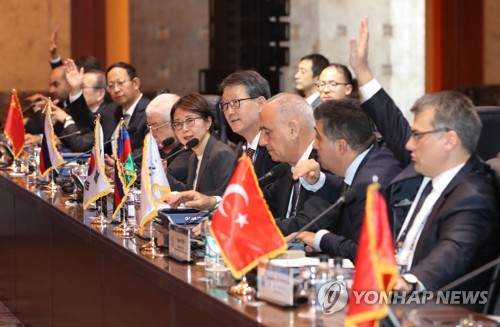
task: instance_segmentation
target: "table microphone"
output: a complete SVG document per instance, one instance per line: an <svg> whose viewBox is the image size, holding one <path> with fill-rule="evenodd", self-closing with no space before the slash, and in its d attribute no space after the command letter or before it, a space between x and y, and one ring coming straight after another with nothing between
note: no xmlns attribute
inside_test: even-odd
<svg viewBox="0 0 500 327"><path fill-rule="evenodd" d="M30 104L25 108L22 110L23 114L29 110L38 102L42 100L42 99L43 98L39 97L37 98Z"/></svg>
<svg viewBox="0 0 500 327"><path fill-rule="evenodd" d="M42 98L40 97L36 99L32 102L32 103L22 110L22 112L23 114L27 112L29 110L38 102L42 100ZM5 126L5 122L1 125L0 129L2 129L3 130Z"/></svg>
<svg viewBox="0 0 500 327"><path fill-rule="evenodd" d="M173 137L169 137L162 141L159 147L160 150L168 147L174 143L175 142L175 138Z"/></svg>
<svg viewBox="0 0 500 327"><path fill-rule="evenodd" d="M165 158L164 157L163 161L168 160L180 153L180 152L188 150L192 150L191 149L199 144L199 139L195 138L189 140L182 148L169 155Z"/></svg>
<svg viewBox="0 0 500 327"><path fill-rule="evenodd" d="M330 206L304 226L297 231L297 237L301 233L308 229L309 227L317 222L322 218L338 207L343 204L347 204L351 202L355 199L356 195L355 192L356 192L354 188L350 188L341 194L341 195L334 204ZM295 236L293 239L286 243L289 244L297 241Z"/></svg>
<svg viewBox="0 0 500 327"><path fill-rule="evenodd" d="M59 140L69 137L77 135L80 135L82 133L79 129L77 132L72 133L58 137Z"/></svg>
<svg viewBox="0 0 500 327"><path fill-rule="evenodd" d="M261 176L258 180L259 186L262 187L274 181L285 174L290 168L290 165L283 162L276 165L268 172L265 175Z"/></svg>
<svg viewBox="0 0 500 327"><path fill-rule="evenodd" d="M478 268L470 272L442 287L437 291L445 292L443 291L448 291L480 274L497 265L500 264L500 257L497 257L497 258Z"/></svg>

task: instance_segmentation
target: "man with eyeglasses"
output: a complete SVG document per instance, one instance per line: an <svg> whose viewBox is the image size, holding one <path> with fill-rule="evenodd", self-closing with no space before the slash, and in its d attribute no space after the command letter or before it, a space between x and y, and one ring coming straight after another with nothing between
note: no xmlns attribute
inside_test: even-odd
<svg viewBox="0 0 500 327"><path fill-rule="evenodd" d="M253 163L257 177L261 177L266 173L276 164L270 157L265 147L258 144L261 137L259 126L259 114L261 109L271 95L269 84L257 71L249 70L235 72L225 77L219 86L222 95L219 107L223 111L225 118L233 132L243 137L246 142L245 147L246 151Z"/></svg>
<svg viewBox="0 0 500 327"><path fill-rule="evenodd" d="M328 66L329 62L327 58L320 54L310 54L301 58L296 70L294 77L296 90L299 92L314 109L321 103L320 97L317 89L316 84L323 69Z"/></svg>
<svg viewBox="0 0 500 327"><path fill-rule="evenodd" d="M143 95L140 88L141 81L136 70L131 64L122 62L117 62L108 67L106 71L106 88L110 95L113 102L117 104L116 110L103 112L102 121L109 121L116 126L119 122L121 118L123 118L129 130L136 129L130 136L131 145L135 156L141 153L144 138L147 128L145 111L147 106L150 102L150 99ZM105 139L109 139L114 130L106 130L103 125L103 131ZM106 153L109 154L111 148L109 145L106 149ZM106 162L110 164L110 158L106 154ZM138 160L139 165L141 160Z"/></svg>
<svg viewBox="0 0 500 327"><path fill-rule="evenodd" d="M415 115L412 128L408 123L393 101L373 77L368 66L368 31L367 18L363 18L358 40L351 39L350 63L359 81L360 92L365 100L362 106L371 117L385 138L387 145L404 165L408 165L392 182L389 188L388 210L391 215L397 253L396 259L401 269L401 276L395 286L395 290L405 291L418 290L437 290L496 257L498 253L498 233L499 219L489 167L474 153L481 129L481 123L472 103L465 95L450 91L428 94L418 99L411 110ZM481 275L459 285L456 289L465 290L486 290L488 279Z"/></svg>
<svg viewBox="0 0 500 327"><path fill-rule="evenodd" d="M172 155L166 163L167 165L167 172L173 176L179 182L186 183L187 179L189 158L192 154L192 150L182 151L174 155L179 150L183 147L183 144L178 141L173 130L170 117L172 106L179 100L179 96L175 94L160 94L152 100L146 109L146 118L148 126L159 147L162 158ZM173 138L175 141L170 145L166 147L162 146L162 142L169 138Z"/></svg>
<svg viewBox="0 0 500 327"><path fill-rule="evenodd" d="M315 85L319 92L321 101L323 102L334 99L337 100L350 96L353 91L353 81L352 74L346 66L338 63L333 63L323 69L323 70L319 76L319 80Z"/></svg>

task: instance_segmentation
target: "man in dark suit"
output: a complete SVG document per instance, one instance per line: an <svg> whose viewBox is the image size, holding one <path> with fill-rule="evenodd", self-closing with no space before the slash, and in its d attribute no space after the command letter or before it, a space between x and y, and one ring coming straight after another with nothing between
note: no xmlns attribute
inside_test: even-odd
<svg viewBox="0 0 500 327"><path fill-rule="evenodd" d="M383 191L393 179L403 168L390 150L377 145L371 121L365 112L361 109L359 101L353 99L345 98L340 100L332 100L322 103L314 112L316 123L316 138L315 147L318 151L318 158L322 167L336 175L326 175L320 172L318 161L311 160L300 163L294 171L294 178L304 178L304 186L323 198L332 203L337 200L340 191L352 187L355 191L355 197L353 201L340 207L340 210L324 218L329 222L328 228L322 229L316 233L306 232L299 234L298 239L309 245L314 246L317 251L325 252L333 256L339 256L353 260L356 255L358 241L363 221L365 207L367 186L372 183L375 177Z"/></svg>
<svg viewBox="0 0 500 327"><path fill-rule="evenodd" d="M66 79L64 67L57 67L51 71L49 78L49 91L51 99L56 105L63 109L65 109L67 105L67 100L71 89ZM25 132L26 130L25 141L26 144L41 144L41 134L43 133L44 119L45 115L41 112L47 101L38 101L36 105L33 108L33 113L25 124ZM60 135L63 128L62 124L54 124L54 128L56 135ZM30 97L33 101L36 98L44 98L44 95L36 94Z"/></svg>
<svg viewBox="0 0 500 327"><path fill-rule="evenodd" d="M131 144L134 156L138 156L142 151L144 137L146 133L146 119L145 110L150 101L150 99L143 95L140 89L141 82L136 70L132 65L122 62L118 62L111 65L106 71L107 90L116 106L113 110L107 110L102 113L101 120L108 122L109 126L116 126L123 117L129 130L136 130L130 136ZM111 138L114 128L110 130L103 125L104 138L107 139ZM107 164L112 164L109 161L109 156L106 157ZM106 152L110 154L110 147L108 147Z"/></svg>
<svg viewBox="0 0 500 327"><path fill-rule="evenodd" d="M265 146L258 145L261 137L259 126L259 113L266 101L271 95L268 81L261 76L257 71L249 70L235 72L225 77L219 86L222 96L219 107L223 111L225 118L233 132L243 137L246 141L246 152L252 160L257 177L261 177L271 169L276 164L270 157Z"/></svg>
<svg viewBox="0 0 500 327"><path fill-rule="evenodd" d="M271 212L276 219L278 227L282 228L281 224L288 225L287 220L292 219L301 213L307 203L314 193L303 188L298 181L294 181L292 177L292 171L298 163L316 157L316 152L313 148L313 143L315 139L314 120L313 111L310 105L299 95L281 93L271 98L262 109L260 115L260 124L262 132L260 145L265 145L271 157L275 161L290 164L290 170L263 190L264 195ZM324 201L319 201L311 208L320 212L331 204Z"/></svg>
<svg viewBox="0 0 500 327"><path fill-rule="evenodd" d="M320 54L310 54L301 58L294 76L296 90L301 94L312 107L314 110L321 102L320 96L317 89L316 84L323 69L328 66L329 62L327 58Z"/></svg>
<svg viewBox="0 0 500 327"><path fill-rule="evenodd" d="M361 94L365 100L362 106L373 120L386 140L386 144L403 164L408 165L393 181L389 189L389 211L392 215L392 221L396 228L396 258L402 270L402 276L395 285L395 290L408 291L414 289L436 290L484 264L496 256L498 252L498 215L489 166L482 162L474 152L481 128L481 123L472 103L465 95L454 92L442 92L425 95L416 102L411 111L415 114L412 129L392 100L373 77L368 67L368 28L366 17L361 24L359 41L351 40L350 62L359 82ZM484 282L488 280L480 277L459 285L458 289L485 289ZM412 202L411 206L403 206Z"/></svg>

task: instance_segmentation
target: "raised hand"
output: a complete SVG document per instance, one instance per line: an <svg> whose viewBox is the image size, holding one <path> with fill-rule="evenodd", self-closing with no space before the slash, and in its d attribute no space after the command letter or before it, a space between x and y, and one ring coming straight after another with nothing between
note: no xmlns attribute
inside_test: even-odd
<svg viewBox="0 0 500 327"><path fill-rule="evenodd" d="M71 88L71 95L75 95L81 91L83 83L84 71L83 67L79 69L78 68L75 63L72 59L67 59L64 63L64 64L66 79Z"/></svg>
<svg viewBox="0 0 500 327"><path fill-rule="evenodd" d="M57 41L59 29L59 25L58 27L56 27L52 33L50 38L49 51L51 60L55 60L59 57Z"/></svg>
<svg viewBox="0 0 500 327"><path fill-rule="evenodd" d="M368 21L368 17L364 17L361 22L361 27L360 25L358 40L351 38L350 43L350 52L349 61L350 65L354 71L357 79L360 86L364 85L374 78L373 77L370 71L368 64L368 42L369 38Z"/></svg>

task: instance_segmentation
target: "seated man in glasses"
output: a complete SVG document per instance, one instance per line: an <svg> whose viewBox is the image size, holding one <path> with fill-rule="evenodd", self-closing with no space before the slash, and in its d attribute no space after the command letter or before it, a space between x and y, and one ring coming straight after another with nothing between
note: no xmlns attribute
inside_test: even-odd
<svg viewBox="0 0 500 327"><path fill-rule="evenodd" d="M489 166L474 153L481 129L481 122L471 101L463 94L449 91L427 94L418 99L411 110L416 115L411 127L393 101L373 77L368 66L368 26L366 17L362 22L358 41L351 40L350 62L358 79L361 93L366 101L361 105L379 128L386 141L387 146L406 167L392 182L388 189L388 209L395 232L396 259L401 268L401 277L395 285L395 290L408 291L417 288L433 291L443 287L465 274L483 265L498 255L498 235L499 219ZM457 286L461 290L485 290L488 279L480 275Z"/></svg>

